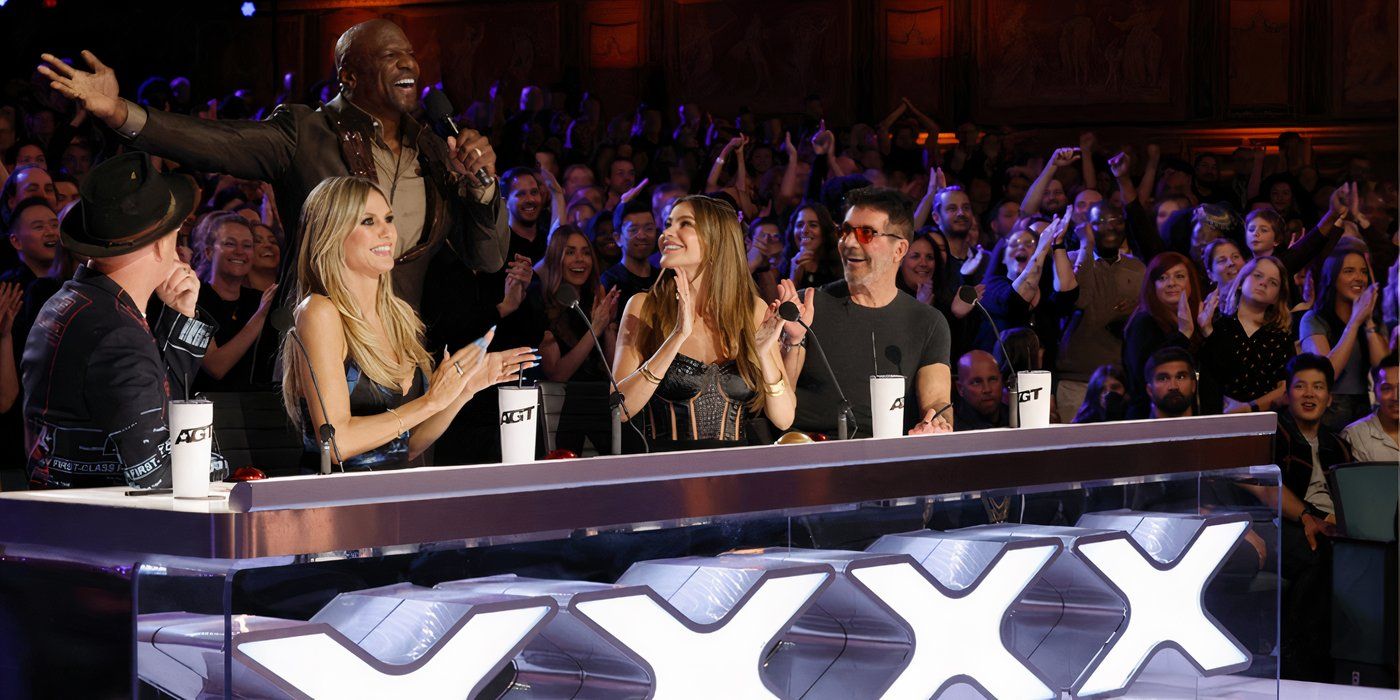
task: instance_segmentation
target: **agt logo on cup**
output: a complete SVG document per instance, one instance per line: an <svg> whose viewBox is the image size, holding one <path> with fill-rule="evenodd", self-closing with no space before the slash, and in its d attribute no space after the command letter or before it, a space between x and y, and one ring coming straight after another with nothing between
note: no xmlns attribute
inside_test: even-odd
<svg viewBox="0 0 1400 700"><path fill-rule="evenodd" d="M1018 397L1018 401L1023 403L1039 399L1042 389L1038 387L1033 389L1020 391L1017 392Z"/></svg>
<svg viewBox="0 0 1400 700"><path fill-rule="evenodd" d="M194 443L203 441L209 439L212 433L212 425L201 426L183 429L180 431L175 440L176 445L188 443Z"/></svg>
<svg viewBox="0 0 1400 700"><path fill-rule="evenodd" d="M888 410L894 411L895 410L903 410L905 407L905 397L897 397Z"/></svg>
<svg viewBox="0 0 1400 700"><path fill-rule="evenodd" d="M530 406L522 409L504 411L500 414L500 425L508 425L533 420L533 413L536 406Z"/></svg>

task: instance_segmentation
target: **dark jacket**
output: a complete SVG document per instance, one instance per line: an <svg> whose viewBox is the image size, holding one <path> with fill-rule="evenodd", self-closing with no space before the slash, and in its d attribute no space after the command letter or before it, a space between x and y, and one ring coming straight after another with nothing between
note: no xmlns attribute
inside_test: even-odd
<svg viewBox="0 0 1400 700"><path fill-rule="evenodd" d="M184 387L171 385L178 378L195 376L214 328L164 307L153 332L130 296L110 278L84 266L42 308L28 337L22 363L27 462L31 485L37 488L120 486L160 487L170 485L167 400L184 393Z"/></svg>
<svg viewBox="0 0 1400 700"><path fill-rule="evenodd" d="M1275 460L1280 469L1282 482L1285 487L1301 500L1306 496L1311 479L1313 466L1311 448L1287 410L1278 414L1278 427L1274 440ZM1328 472L1335 466L1353 461L1349 445L1340 435L1324 426L1318 426L1318 459L1323 469Z"/></svg>
<svg viewBox="0 0 1400 700"><path fill-rule="evenodd" d="M375 123L371 116L339 96L316 111L304 105L281 105L264 121L215 121L148 109L146 123L131 145L201 171L225 173L238 177L269 182L274 188L280 218L288 230L282 258L283 273L279 296L293 294L300 239L298 229L302 205L313 188L328 177L355 175L378 181L370 145L375 137ZM420 286L430 256L446 239L456 241L474 269L492 273L503 267L510 235L505 212L498 197L483 205L467 194L465 182L450 170L447 143L430 130L405 116L402 129L418 147L426 194L424 229L420 242L397 259L398 266L415 264L418 279L412 283Z"/></svg>

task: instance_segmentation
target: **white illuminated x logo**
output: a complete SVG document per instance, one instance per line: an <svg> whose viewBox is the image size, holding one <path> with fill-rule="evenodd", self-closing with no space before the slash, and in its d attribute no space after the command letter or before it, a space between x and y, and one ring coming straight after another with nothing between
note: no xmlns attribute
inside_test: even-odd
<svg viewBox="0 0 1400 700"><path fill-rule="evenodd" d="M426 654L410 664L391 665L374 658L329 625L317 624L243 635L234 639L235 657L296 697L331 698L384 698L471 697L523 648L527 641L557 609L551 602L530 598L528 606L470 614L457 622Z"/></svg>
<svg viewBox="0 0 1400 700"><path fill-rule="evenodd" d="M907 622L914 633L914 652L905 668L882 698L931 698L957 682L973 683L991 696L1001 698L1053 698L1057 696L1038 675L1006 648L1001 632L1003 620L1011 606L1062 548L1058 543L1027 546L1010 545L988 564L980 579L959 592L949 589L912 561L870 566L850 565L848 573Z"/></svg>
<svg viewBox="0 0 1400 700"><path fill-rule="evenodd" d="M1128 615L1124 628L1120 628L1072 689L1076 696L1090 696L1124 690L1160 648L1169 646L1177 649L1206 675L1242 670L1250 665L1249 653L1211 618L1204 608L1202 597L1206 586L1250 525L1246 515L1212 519L1172 564L1160 564L1149 555L1125 532L1082 538L1073 546L1078 556L1096 570L1127 600Z"/></svg>
<svg viewBox="0 0 1400 700"><path fill-rule="evenodd" d="M654 698L777 698L760 673L766 651L830 581L830 570L814 572L810 568L794 575L777 572L758 581L748 595L721 619L711 624L696 624L647 587L623 589L622 593L583 594L575 596L569 608L594 623L650 668L654 681Z"/></svg>

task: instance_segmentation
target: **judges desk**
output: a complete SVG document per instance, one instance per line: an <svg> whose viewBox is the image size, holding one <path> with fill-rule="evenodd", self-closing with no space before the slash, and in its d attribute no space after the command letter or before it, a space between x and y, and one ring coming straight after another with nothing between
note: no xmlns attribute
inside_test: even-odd
<svg viewBox="0 0 1400 700"><path fill-rule="evenodd" d="M148 697L875 698L978 697L1277 697L1278 509L1264 501L1280 481L1271 457L1272 413L524 463L288 478L218 486L208 501L124 495L124 488L0 494L0 648L5 649L0 697Z"/></svg>

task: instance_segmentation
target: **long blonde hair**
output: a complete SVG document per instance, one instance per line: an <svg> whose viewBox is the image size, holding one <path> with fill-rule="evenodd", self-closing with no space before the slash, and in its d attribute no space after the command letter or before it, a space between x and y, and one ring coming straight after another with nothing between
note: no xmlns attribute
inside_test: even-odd
<svg viewBox="0 0 1400 700"><path fill-rule="evenodd" d="M431 373L431 360L423 345L424 326L414 310L392 293L391 272L379 276L374 303L389 343L383 343L366 321L359 304L346 286L344 242L356 225L371 192L383 193L375 183L363 178L333 177L322 181L309 194L302 209L299 229L302 241L297 260L298 286L295 299L304 301L310 294L321 294L329 299L341 317L348 358L354 360L365 376L381 386L396 388L412 375L415 367ZM300 422L300 401L303 395L298 367L306 359L297 359L296 344L287 337L282 341L283 393L284 404L293 421ZM392 355L395 349L401 354L396 361Z"/></svg>
<svg viewBox="0 0 1400 700"><path fill-rule="evenodd" d="M756 411L762 408L764 399L761 365L755 347L754 301L759 293L748 268L743 233L734 209L720 200L700 195L691 195L678 200L675 205L686 203L691 206L704 248L704 259L697 273L709 282L706 299L696 299L699 322L708 322L719 335L720 354L736 360L740 375L755 391L749 407ZM644 357L653 353L678 324L675 275L663 273L649 291L647 301L640 318L644 331L639 344Z"/></svg>

